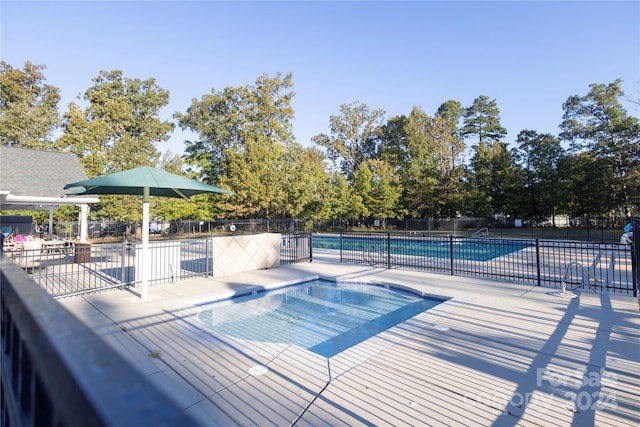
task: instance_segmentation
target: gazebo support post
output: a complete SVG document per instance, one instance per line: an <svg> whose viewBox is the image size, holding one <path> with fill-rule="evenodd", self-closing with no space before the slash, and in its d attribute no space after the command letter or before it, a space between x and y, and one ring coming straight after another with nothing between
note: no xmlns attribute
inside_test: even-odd
<svg viewBox="0 0 640 427"><path fill-rule="evenodd" d="M142 248L141 271L141 293L140 295L141 299L146 298L148 293L148 280L150 264L151 262L149 254L149 211L150 187L144 187L143 192L143 205L142 238Z"/></svg>
<svg viewBox="0 0 640 427"><path fill-rule="evenodd" d="M88 233L88 206L89 205L85 204L80 205L79 222L79 242L86 242Z"/></svg>
<svg viewBox="0 0 640 427"><path fill-rule="evenodd" d="M54 208L53 206L49 206L48 208L49 214L49 221L47 233L50 239L53 234L53 212Z"/></svg>

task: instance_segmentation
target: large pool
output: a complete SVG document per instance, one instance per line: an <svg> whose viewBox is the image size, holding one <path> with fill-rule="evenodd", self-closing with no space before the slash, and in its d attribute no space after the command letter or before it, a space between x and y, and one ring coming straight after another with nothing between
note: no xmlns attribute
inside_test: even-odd
<svg viewBox="0 0 640 427"><path fill-rule="evenodd" d="M381 253L389 252L393 255L422 256L440 258L452 258L458 260L488 261L532 246L531 242L519 240L497 239L466 239L430 238L419 239L413 238L397 238L391 237L388 241L386 235L376 236L353 236L347 235L342 241L342 249L346 251L357 251ZM319 235L313 234L312 243L314 249L326 249L341 250L341 237L334 235Z"/></svg>
<svg viewBox="0 0 640 427"><path fill-rule="evenodd" d="M324 280L316 280L279 289L231 299L199 306L198 320L205 328L240 339L264 342L293 344L322 356L329 358L408 319L445 301L444 298L425 297L406 291L383 285L338 283Z"/></svg>

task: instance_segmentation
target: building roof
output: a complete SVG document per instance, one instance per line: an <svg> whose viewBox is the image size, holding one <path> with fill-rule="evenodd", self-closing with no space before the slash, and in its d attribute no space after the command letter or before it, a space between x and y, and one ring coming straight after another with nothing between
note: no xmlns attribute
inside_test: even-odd
<svg viewBox="0 0 640 427"><path fill-rule="evenodd" d="M79 196L69 197L63 197L65 184L88 178L77 156L71 153L54 152L20 148L0 146L0 209L37 209L39 205L49 205L97 203L99 199L92 197L88 198Z"/></svg>

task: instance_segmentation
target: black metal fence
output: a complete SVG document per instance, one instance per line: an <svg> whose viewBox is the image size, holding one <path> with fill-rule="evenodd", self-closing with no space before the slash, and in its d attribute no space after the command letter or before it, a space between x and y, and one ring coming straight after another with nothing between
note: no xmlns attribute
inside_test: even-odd
<svg viewBox="0 0 640 427"><path fill-rule="evenodd" d="M194 236L233 232L247 234L273 232L286 234L310 232L397 232L418 233L434 237L441 236L470 237L479 230L483 230L486 237L497 238L517 238L551 240L573 240L603 243L618 243L624 227L629 219L621 216L601 217L576 217L560 216L554 220L547 218L528 218L516 219L506 218L462 217L458 218L390 219L377 220L372 218L319 220L303 219L234 219L151 221L150 232L157 238L174 238L178 236ZM88 238L95 242L109 242L129 236L141 234L141 222L101 221L88 221ZM54 224L53 234L71 240L76 239L80 234L77 222L69 221L62 221Z"/></svg>
<svg viewBox="0 0 640 427"><path fill-rule="evenodd" d="M640 217L633 217L630 222L632 224L631 231L633 234L632 240L633 242L631 249L632 249L632 265L633 275L635 294L638 298L638 304L640 310Z"/></svg>
<svg viewBox="0 0 640 427"><path fill-rule="evenodd" d="M282 242L280 250L280 264L290 264L300 262L312 262L312 238L310 233L298 233L296 234L288 234L282 236Z"/></svg>
<svg viewBox="0 0 640 427"><path fill-rule="evenodd" d="M559 216L555 218L491 218L479 217L386 219L382 220L370 218L354 219L336 219L315 221L311 229L315 231L334 232L398 232L417 233L427 236L435 237L439 236L470 237L481 229L486 237L497 238L509 238L574 240L604 243L618 243L624 226L628 223L628 218L622 216L600 217L581 217Z"/></svg>
<svg viewBox="0 0 640 427"><path fill-rule="evenodd" d="M10 260L0 253L0 341L0 426L139 426L143 425L193 426L200 425L162 393L132 366L64 309Z"/></svg>
<svg viewBox="0 0 640 427"><path fill-rule="evenodd" d="M489 278L550 286L582 287L637 295L637 288L634 279L632 258L634 245L589 243L549 240L466 238L446 237L441 238L389 233L342 233L338 235L314 235L313 247L339 250L341 262L364 263L392 268L423 270L444 274Z"/></svg>
<svg viewBox="0 0 640 427"><path fill-rule="evenodd" d="M269 233L290 233L310 231L313 223L311 220L283 219L242 219L238 220L223 219L219 220L191 220L151 221L150 226L150 234L158 238L174 238L178 236L186 236L223 233L239 233L246 234ZM129 221L88 221L88 238L95 242L115 240L112 238L123 238L141 234L141 222ZM74 221L62 221L54 224L53 234L69 240L76 239L80 234L78 223Z"/></svg>

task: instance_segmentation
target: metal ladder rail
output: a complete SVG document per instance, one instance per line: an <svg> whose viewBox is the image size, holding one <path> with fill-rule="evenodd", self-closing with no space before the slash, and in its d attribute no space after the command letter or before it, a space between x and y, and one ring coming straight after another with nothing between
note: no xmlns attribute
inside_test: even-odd
<svg viewBox="0 0 640 427"><path fill-rule="evenodd" d="M566 292L567 284L566 280L570 269L573 265L574 266L578 267L582 273L582 278L586 277L589 279L587 283L584 283L584 280L578 285L569 290L574 290L578 288L583 288L584 286L606 288L606 287L602 279L596 276L589 268L585 268L582 264L576 261L571 261L566 265L564 274L561 282L562 288L562 292ZM597 284L590 284L592 279Z"/></svg>
<svg viewBox="0 0 640 427"><path fill-rule="evenodd" d="M484 232L484 236L487 237L489 236L489 232L488 227L484 227L474 232L471 236L472 237L478 237L476 236L483 232Z"/></svg>

